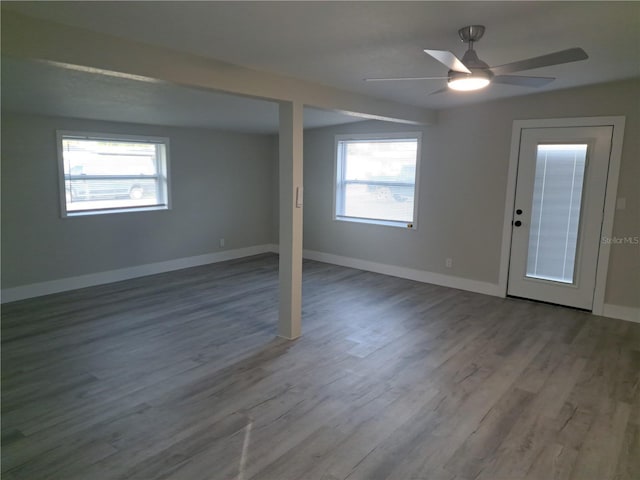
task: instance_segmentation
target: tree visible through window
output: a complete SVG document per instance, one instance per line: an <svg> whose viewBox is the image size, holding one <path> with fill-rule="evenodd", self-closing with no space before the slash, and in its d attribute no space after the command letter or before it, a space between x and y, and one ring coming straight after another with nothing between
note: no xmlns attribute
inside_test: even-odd
<svg viewBox="0 0 640 480"><path fill-rule="evenodd" d="M416 134L405 134L401 136L392 136L382 135L376 138L369 136L351 136L347 138L337 137L335 219L348 220L399 226L413 228L416 222L416 183L420 145L420 136Z"/></svg>
<svg viewBox="0 0 640 480"><path fill-rule="evenodd" d="M98 213L146 209L168 209L167 139L125 136L118 137L66 132L59 132L58 136L61 168L61 186L63 215Z"/></svg>

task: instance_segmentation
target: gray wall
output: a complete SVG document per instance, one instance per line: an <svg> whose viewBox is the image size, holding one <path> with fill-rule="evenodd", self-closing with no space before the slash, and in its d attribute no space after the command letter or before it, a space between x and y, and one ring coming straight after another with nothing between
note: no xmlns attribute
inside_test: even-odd
<svg viewBox="0 0 640 480"><path fill-rule="evenodd" d="M225 237L225 250L270 243L272 239L274 140L273 136L226 133L208 130L161 127L2 113L2 287L7 288L45 281L221 251L218 238ZM172 197L173 208L168 211L158 211L61 218L58 197L57 159L55 129L161 136L170 137Z"/></svg>
<svg viewBox="0 0 640 480"><path fill-rule="evenodd" d="M217 239L225 237L227 249L277 242L277 137L219 132L209 130L143 126L2 113L2 284L3 288L220 251ZM305 131L305 198L304 245L307 249L493 283L498 281L502 227L512 123L514 119L625 115L627 120L618 196L627 198L627 209L616 211L614 235L619 237L640 236L640 141L640 82L635 80L503 100L439 112L438 125L423 129L418 231L332 221L334 134L353 132L416 131L415 126L369 122ZM60 219L54 130L58 129L164 136L171 138L173 210ZM606 303L640 307L640 247L636 245L613 245L611 253ZM443 267L446 257L454 258L453 269Z"/></svg>
<svg viewBox="0 0 640 480"><path fill-rule="evenodd" d="M388 227L332 221L334 138L335 134L359 132L364 133L417 130L414 126L371 122L313 130L305 132L304 155L305 211L304 224L304 245L307 249L493 283L498 283L502 230L513 119L523 119L618 115L627 116L618 195L627 199L626 210L615 212L614 236L640 236L640 205L639 188L640 170L638 133L640 129L640 83L637 79L589 87L545 93L440 111L437 125L423 129L418 227L417 231ZM618 245L612 247L605 303L636 307L640 306L640 247L636 245ZM447 256L453 258L453 269L444 267Z"/></svg>

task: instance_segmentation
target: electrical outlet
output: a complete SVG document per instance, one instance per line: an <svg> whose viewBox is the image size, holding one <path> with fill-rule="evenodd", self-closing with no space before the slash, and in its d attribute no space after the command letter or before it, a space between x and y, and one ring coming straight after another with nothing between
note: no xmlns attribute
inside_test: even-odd
<svg viewBox="0 0 640 480"><path fill-rule="evenodd" d="M219 245L221 248L225 246L225 240L224 238L220 238L219 241Z"/></svg>
<svg viewBox="0 0 640 480"><path fill-rule="evenodd" d="M451 258L446 258L445 263L446 268L452 268L453 263L453 259Z"/></svg>

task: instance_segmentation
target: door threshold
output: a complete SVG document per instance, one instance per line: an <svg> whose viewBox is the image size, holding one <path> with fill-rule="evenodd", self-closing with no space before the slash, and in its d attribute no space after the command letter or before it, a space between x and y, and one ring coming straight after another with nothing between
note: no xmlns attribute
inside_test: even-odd
<svg viewBox="0 0 640 480"><path fill-rule="evenodd" d="M555 303L546 301L538 300L522 297L511 295L507 295L506 298L510 298L532 302L537 303L549 305L570 309L583 312L592 313L592 309L586 309Z"/></svg>

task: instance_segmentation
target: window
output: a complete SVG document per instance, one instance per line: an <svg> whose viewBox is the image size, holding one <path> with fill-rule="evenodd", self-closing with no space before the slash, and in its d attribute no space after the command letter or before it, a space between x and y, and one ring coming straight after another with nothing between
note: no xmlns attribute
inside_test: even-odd
<svg viewBox="0 0 640 480"><path fill-rule="evenodd" d="M342 220L414 228L416 224L416 208L417 188L416 181L420 155L420 143L421 137L419 133L406 133L402 134L336 136L336 172L335 219Z"/></svg>
<svg viewBox="0 0 640 480"><path fill-rule="evenodd" d="M574 283L574 269L576 262L578 236L588 148L588 144L539 144L537 148L529 238L526 276L570 284Z"/></svg>
<svg viewBox="0 0 640 480"><path fill-rule="evenodd" d="M98 134L75 132L58 132L60 184L62 215L67 216L147 210L169 209L168 158L168 139L164 138Z"/></svg>

